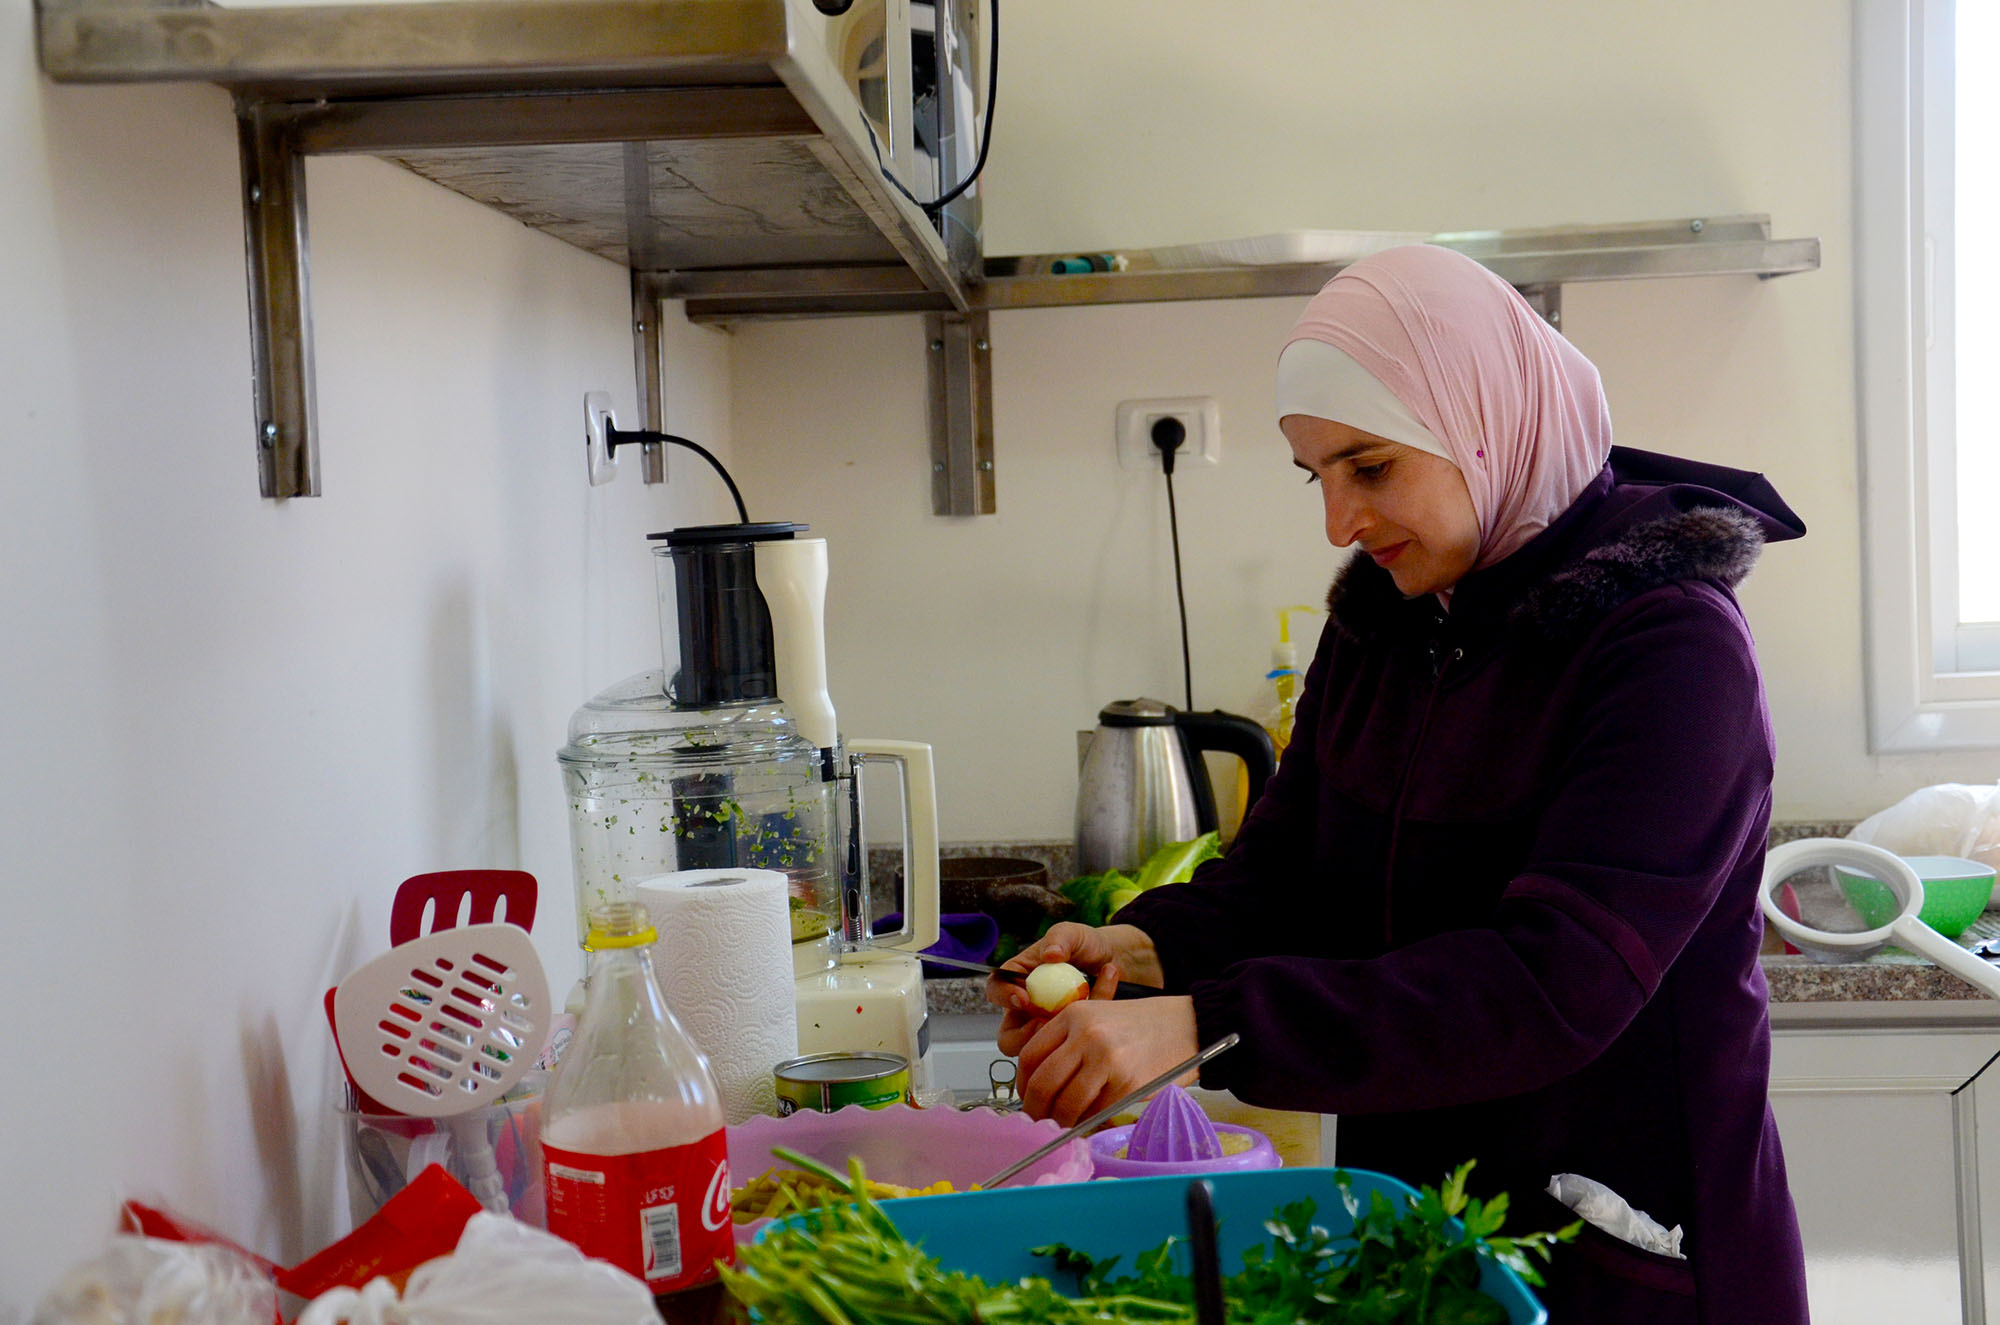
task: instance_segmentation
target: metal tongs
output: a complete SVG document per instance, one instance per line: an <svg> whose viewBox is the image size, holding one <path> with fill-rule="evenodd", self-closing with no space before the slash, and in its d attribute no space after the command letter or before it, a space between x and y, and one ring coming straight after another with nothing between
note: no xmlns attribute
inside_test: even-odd
<svg viewBox="0 0 2000 1325"><path fill-rule="evenodd" d="M1132 1091L1063 1132L1045 1145L979 1183L978 1188L985 1191L996 1188L1080 1135L1084 1134L1153 1091L1200 1067L1240 1042L1240 1034L1231 1032L1194 1055Z"/></svg>

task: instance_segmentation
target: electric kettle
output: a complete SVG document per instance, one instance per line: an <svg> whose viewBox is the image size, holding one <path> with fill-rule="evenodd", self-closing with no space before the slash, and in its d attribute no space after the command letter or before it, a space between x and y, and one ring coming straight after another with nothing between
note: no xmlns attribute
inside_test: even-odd
<svg viewBox="0 0 2000 1325"><path fill-rule="evenodd" d="M1196 837L1219 826L1213 792L1200 756L1209 750L1236 755L1246 763L1250 802L1254 804L1276 765L1270 733L1250 719L1221 711L1187 712L1154 699L1116 701L1102 709L1082 764L1076 814L1076 866L1080 874L1137 869L1159 846Z"/></svg>

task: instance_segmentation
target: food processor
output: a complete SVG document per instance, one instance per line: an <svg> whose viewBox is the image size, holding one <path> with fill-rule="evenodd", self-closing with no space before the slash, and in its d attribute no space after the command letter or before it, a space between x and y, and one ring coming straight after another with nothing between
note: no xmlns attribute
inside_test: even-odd
<svg viewBox="0 0 2000 1325"><path fill-rule="evenodd" d="M664 667L632 676L597 695L575 712L560 756L569 804L580 936L590 909L633 900L638 882L669 871L764 868L785 873L791 911L800 1054L889 1051L909 1059L913 1091L930 1088L928 1029L918 952L938 941L938 849L931 748L922 743L841 737L826 682L824 620L827 544L791 522L686 527L653 536ZM861 768L878 762L896 770L902 789L905 896L901 929L871 937Z"/></svg>

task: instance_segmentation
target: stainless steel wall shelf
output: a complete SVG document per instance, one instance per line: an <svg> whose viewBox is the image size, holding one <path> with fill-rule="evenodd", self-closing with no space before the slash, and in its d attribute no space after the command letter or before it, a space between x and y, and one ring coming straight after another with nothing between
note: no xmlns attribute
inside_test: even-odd
<svg viewBox="0 0 2000 1325"><path fill-rule="evenodd" d="M1770 277L1817 269L1821 257L1817 238L1772 240L1769 218L1761 214L1603 225L1437 234L1428 241L1464 252L1524 291L1539 292L1538 306L1546 315L1559 308L1559 287L1574 282L1735 274ZM1344 263L1297 263L1186 268L1161 266L1145 249L1119 252L1126 269L1058 276L1049 270L1062 254L988 259L984 265L986 280L973 297L985 309L1313 295Z"/></svg>
<svg viewBox="0 0 2000 1325"><path fill-rule="evenodd" d="M908 162L909 124L870 133L861 106L896 101L897 42L881 35L909 0L863 0L831 20L806 0L448 0L229 9L198 0L35 0L42 68L61 82L209 81L234 92L241 144L260 487L271 498L318 494L304 160L316 154L378 155L631 270L635 363L643 427L661 431L658 301L676 297L696 322L887 312L927 312L935 510L940 514L990 514L995 497L988 312L1018 308L1310 295L1341 268L1330 263L1170 268L1144 250L1124 252L1124 270L1053 275L1054 255L981 258L977 191L952 204L938 225L885 179L878 154ZM1769 277L1818 268L1817 239L1772 239L1768 217L1752 215L1615 225L1440 234L1431 241L1465 251L1520 288L1558 326L1567 282L1735 274ZM977 0L936 0L944 20L973 35ZM664 475L659 447L645 448L648 482Z"/></svg>
<svg viewBox="0 0 2000 1325"><path fill-rule="evenodd" d="M978 515L995 510L990 382L990 332L986 313L1016 309L1244 298L1309 297L1346 264L1292 263L1189 268L1165 266L1146 249L1110 253L1124 265L1119 269L1056 275L1051 269L1075 253L990 257L983 262L984 279L966 290L978 323L946 312L927 318L934 509L937 514ZM1724 275L1778 276L1818 269L1821 249L1817 238L1772 239L1769 217L1756 214L1609 225L1443 233L1428 241L1465 252L1516 286L1550 324L1561 327L1563 286L1574 282ZM903 269L845 270L815 272L810 285L741 272L681 273L662 281L659 288L684 299L690 319L719 322L863 311L943 307Z"/></svg>
<svg viewBox="0 0 2000 1325"><path fill-rule="evenodd" d="M910 36L892 22L910 6L865 0L837 18L820 14L808 0L468 0L232 9L174 0L36 0L40 58L49 76L63 82L208 81L233 91L240 126L260 477L266 497L318 494L304 158L354 152L382 157L634 271L634 332L645 426L659 430L656 301L681 273L787 292L795 305L817 311L970 310L965 287L979 275L977 192L947 207L941 227L885 179L883 165L920 175L909 120ZM656 448L648 448L648 476L660 473Z"/></svg>

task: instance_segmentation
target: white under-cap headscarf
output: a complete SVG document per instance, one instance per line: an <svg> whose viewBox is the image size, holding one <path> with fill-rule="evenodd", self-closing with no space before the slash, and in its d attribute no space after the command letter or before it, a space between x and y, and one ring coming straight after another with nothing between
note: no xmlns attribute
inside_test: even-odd
<svg viewBox="0 0 2000 1325"><path fill-rule="evenodd" d="M1449 451L1400 399L1344 350L1320 340L1303 339L1291 341L1282 351L1276 374L1277 417L1299 414L1342 423L1364 432L1451 460Z"/></svg>

